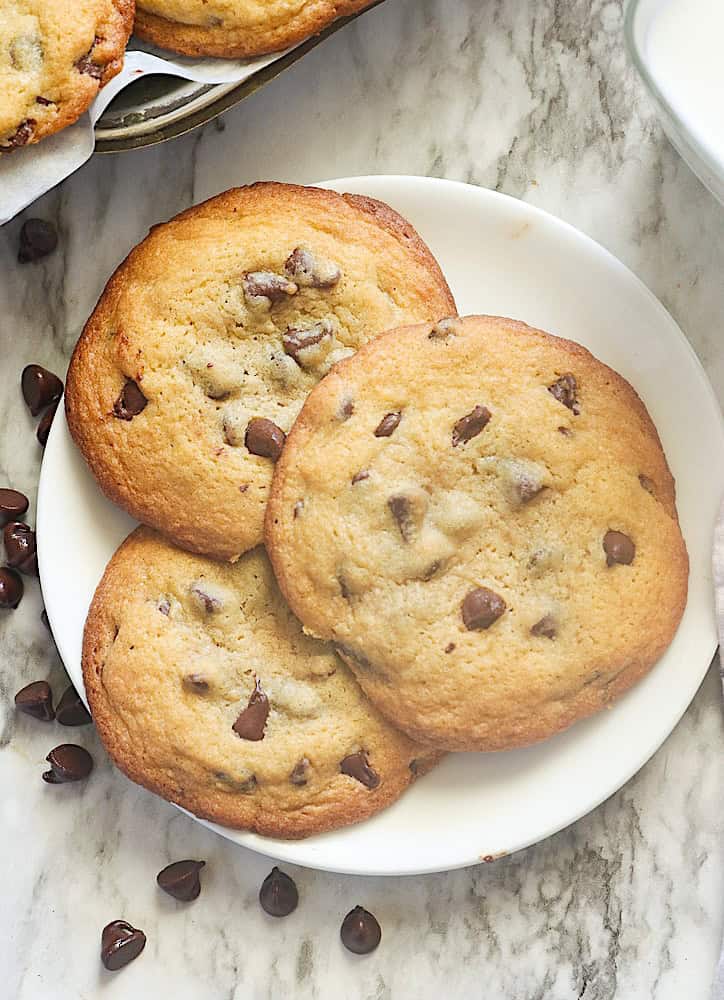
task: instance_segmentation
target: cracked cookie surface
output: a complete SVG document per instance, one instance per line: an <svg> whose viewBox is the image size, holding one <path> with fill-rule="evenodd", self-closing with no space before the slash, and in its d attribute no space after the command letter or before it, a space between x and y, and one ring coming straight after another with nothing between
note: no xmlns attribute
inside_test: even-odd
<svg viewBox="0 0 724 1000"><path fill-rule="evenodd" d="M309 391L334 365L379 332L404 322L441 318L455 306L438 265L414 229L386 205L368 198L270 182L227 192L154 229L112 276L75 349L67 377L65 403L70 431L105 493L139 520L154 527L185 548L231 561L262 541L264 512L274 464L283 450L286 434Z"/></svg>
<svg viewBox="0 0 724 1000"><path fill-rule="evenodd" d="M74 122L84 113L98 92L122 67L125 47L133 25L134 0L0 0L0 154L36 142Z"/></svg>
<svg viewBox="0 0 724 1000"><path fill-rule="evenodd" d="M625 380L578 345L504 318L473 317L387 332L340 365L308 397L277 465L266 521L266 543L283 592L310 634L335 642L371 700L408 734L444 749L503 749L539 741L610 703L651 668L671 642L686 604L688 561L676 514L674 484L656 431L641 400ZM343 398L354 410L342 425L332 419Z"/></svg>
<svg viewBox="0 0 724 1000"><path fill-rule="evenodd" d="M296 838L350 824L372 815L396 799L416 776L431 767L440 756L399 734L366 700L352 674L329 645L307 637L281 597L263 548L252 551L231 567L175 548L150 529L140 527L130 535L113 557L96 592L86 624L83 651L84 680L94 720L110 757L131 779L204 818L270 836Z"/></svg>

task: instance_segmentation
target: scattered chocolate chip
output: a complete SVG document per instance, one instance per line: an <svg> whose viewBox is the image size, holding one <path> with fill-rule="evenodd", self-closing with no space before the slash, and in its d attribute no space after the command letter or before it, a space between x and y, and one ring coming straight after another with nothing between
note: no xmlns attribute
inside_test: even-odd
<svg viewBox="0 0 724 1000"><path fill-rule="evenodd" d="M469 592L462 602L462 616L465 627L469 630L479 630L488 628L506 611L506 604L500 596L486 587L479 587Z"/></svg>
<svg viewBox="0 0 724 1000"><path fill-rule="evenodd" d="M307 784L308 778L308 774L310 763L307 757L302 757L295 765L290 774L290 782L296 786L303 786Z"/></svg>
<svg viewBox="0 0 724 1000"><path fill-rule="evenodd" d="M540 637L545 637L552 640L556 637L557 631L557 624L555 619L552 615L548 614L543 617L531 627L530 631L533 636Z"/></svg>
<svg viewBox="0 0 724 1000"><path fill-rule="evenodd" d="M258 271L260 272L249 272L243 276L242 285L245 297L251 305L263 305L269 308L272 303L278 303L297 293L298 289L297 285L286 277L272 272Z"/></svg>
<svg viewBox="0 0 724 1000"><path fill-rule="evenodd" d="M293 518L296 519L300 516L304 508L304 500L299 500L295 502L293 510Z"/></svg>
<svg viewBox="0 0 724 1000"><path fill-rule="evenodd" d="M187 902L196 899L201 892L200 871L205 865L205 861L183 860L168 865L157 874L157 883L160 888L177 900Z"/></svg>
<svg viewBox="0 0 724 1000"><path fill-rule="evenodd" d="M82 747L72 744L62 744L53 749L46 757L51 766L50 770L42 774L43 780L51 784L73 782L82 780L88 777L93 767L93 761L91 755Z"/></svg>
<svg viewBox="0 0 724 1000"><path fill-rule="evenodd" d="M36 681L27 685L17 692L14 700L16 708L23 713L41 721L52 721L55 717L52 701L52 691L47 681Z"/></svg>
<svg viewBox="0 0 724 1000"><path fill-rule="evenodd" d="M55 102L52 101L41 96L36 96L36 103L43 106L52 106Z"/></svg>
<svg viewBox="0 0 724 1000"><path fill-rule="evenodd" d="M542 478L534 468L526 468L522 466L516 472L514 476L514 487L516 500L523 504L527 503L544 490L544 486Z"/></svg>
<svg viewBox="0 0 724 1000"><path fill-rule="evenodd" d="M342 421L348 420L354 412L354 402L350 397L346 397L341 400L338 410L338 418Z"/></svg>
<svg viewBox="0 0 724 1000"><path fill-rule="evenodd" d="M0 488L0 525L4 525L11 521L17 521L28 510L29 504L28 498L23 494L18 491L7 488Z"/></svg>
<svg viewBox="0 0 724 1000"><path fill-rule="evenodd" d="M655 496L656 486L654 481L649 477L643 474L639 474L638 478L641 486L645 490L652 495Z"/></svg>
<svg viewBox="0 0 724 1000"><path fill-rule="evenodd" d="M195 581L190 588L190 594L197 604L208 614L212 614L218 612L222 606L222 602L219 597L209 593L203 589L203 581Z"/></svg>
<svg viewBox="0 0 724 1000"><path fill-rule="evenodd" d="M268 699L261 687L260 681L256 678L254 690L251 695L247 706L239 715L232 728L240 738L252 741L261 741L264 737L264 731L270 708Z"/></svg>
<svg viewBox="0 0 724 1000"><path fill-rule="evenodd" d="M275 866L263 882L259 894L259 902L266 913L275 917L283 917L289 915L298 907L298 891L293 879Z"/></svg>
<svg viewBox="0 0 724 1000"><path fill-rule="evenodd" d="M398 526L401 537L405 542L409 542L414 534L414 520L412 516L412 509L410 501L406 496L400 495L394 495L388 499L387 504Z"/></svg>
<svg viewBox="0 0 724 1000"><path fill-rule="evenodd" d="M451 653L456 648L456 644L453 642L451 642L445 647L444 652L447 654Z"/></svg>
<svg viewBox="0 0 724 1000"><path fill-rule="evenodd" d="M183 683L186 688L196 694L205 694L209 691L210 687L209 683L203 675L199 673L189 673L183 679Z"/></svg>
<svg viewBox="0 0 724 1000"><path fill-rule="evenodd" d="M443 565L443 560L435 560L429 564L422 573L421 578L425 583L430 580L439 572Z"/></svg>
<svg viewBox="0 0 724 1000"><path fill-rule="evenodd" d="M128 379L115 402L113 406L113 415L118 418L127 421L131 420L145 409L148 401L143 393L135 381Z"/></svg>
<svg viewBox="0 0 724 1000"><path fill-rule="evenodd" d="M6 567L0 568L0 609L16 609L22 598L24 591L24 587L22 579L18 573L13 569Z"/></svg>
<svg viewBox="0 0 724 1000"><path fill-rule="evenodd" d="M460 328L460 321L458 317L447 317L437 322L432 328L428 334L428 339L432 340L439 339L446 339L452 335L456 335Z"/></svg>
<svg viewBox="0 0 724 1000"><path fill-rule="evenodd" d="M282 341L285 353L293 358L299 364L303 366L304 358L300 356L305 350L314 346L326 339L330 340L334 329L333 324L327 318L303 328L288 328L286 332L282 337Z"/></svg>
<svg viewBox="0 0 724 1000"><path fill-rule="evenodd" d="M37 575L38 570L37 563L36 543L35 532L24 522L13 521L6 524L3 530L3 537L7 561L10 567L18 570L25 575Z"/></svg>
<svg viewBox="0 0 724 1000"><path fill-rule="evenodd" d="M318 257L307 248L303 246L299 246L294 249L284 265L285 272L301 287L312 287L320 289L328 289L336 285L341 277L341 270L337 264L330 260Z"/></svg>
<svg viewBox="0 0 724 1000"><path fill-rule="evenodd" d="M22 263L34 262L50 254L56 249L58 241L57 232L53 224L42 219L32 218L25 221L20 231L18 255L18 261Z"/></svg>
<svg viewBox="0 0 724 1000"><path fill-rule="evenodd" d="M360 470L353 476L351 481L352 485L354 485L369 478L370 474L368 470Z"/></svg>
<svg viewBox="0 0 724 1000"><path fill-rule="evenodd" d="M458 420L453 426L452 435L452 445L454 447L467 442L476 436L483 430L490 420L492 415L486 406L476 405L472 411Z"/></svg>
<svg viewBox="0 0 724 1000"><path fill-rule="evenodd" d="M350 951L359 955L369 954L378 947L381 939L381 928L376 918L361 906L356 906L345 917L341 926L340 935L343 945Z"/></svg>
<svg viewBox="0 0 724 1000"><path fill-rule="evenodd" d="M122 968L138 957L145 947L146 939L144 932L134 927L126 921L116 920L105 926L102 933L101 952L101 960L105 968L110 971L116 971Z"/></svg>
<svg viewBox="0 0 724 1000"><path fill-rule="evenodd" d="M564 426L560 426L557 428L559 433L566 437L571 437L573 434L572 430Z"/></svg>
<svg viewBox="0 0 724 1000"><path fill-rule="evenodd" d="M401 412L390 412L384 416L374 431L375 437L387 437L391 436L401 421Z"/></svg>
<svg viewBox="0 0 724 1000"><path fill-rule="evenodd" d="M623 533L616 531L609 530L605 535L603 541L603 548L606 554L607 560L607 565L610 567L615 564L629 565L633 562L635 555L635 546L630 537Z"/></svg>
<svg viewBox="0 0 724 1000"><path fill-rule="evenodd" d="M342 573L337 573L337 581L339 585L340 589L340 593L343 599L348 600L351 598L352 594Z"/></svg>
<svg viewBox="0 0 724 1000"><path fill-rule="evenodd" d="M92 61L92 54L96 46L102 39L96 36L92 45L88 52L75 63L76 69L82 74L87 75L97 80L102 78L105 67Z"/></svg>
<svg viewBox="0 0 724 1000"><path fill-rule="evenodd" d="M3 143L2 148L9 150L22 147L28 143L32 137L36 121L36 119L28 118L19 125L15 133L11 136Z"/></svg>
<svg viewBox="0 0 724 1000"><path fill-rule="evenodd" d="M21 376L21 386L23 397L33 416L37 416L41 411L59 399L63 391L63 383L55 374L36 364L32 364L25 367Z"/></svg>
<svg viewBox="0 0 724 1000"><path fill-rule="evenodd" d="M250 420L245 433L245 445L250 453L263 457L269 458L276 462L281 455L286 438L285 433L272 421L266 418L255 417Z"/></svg>
<svg viewBox="0 0 724 1000"><path fill-rule="evenodd" d="M566 373L548 386L548 390L554 397L557 400L572 411L576 415L580 414L579 402L576 397L577 391L577 383L575 377L570 373Z"/></svg>
<svg viewBox="0 0 724 1000"><path fill-rule="evenodd" d="M379 785L380 781L379 776L370 765L365 751L361 750L347 756L341 761L340 766L341 773L345 774L357 780L369 789L374 789Z"/></svg>
<svg viewBox="0 0 724 1000"><path fill-rule="evenodd" d="M162 614L167 617L170 615L170 602L166 599L162 599L157 606L158 611Z"/></svg>
<svg viewBox="0 0 724 1000"><path fill-rule="evenodd" d="M62 725L75 727L92 723L91 716L72 683L62 695L56 709L56 719Z"/></svg>
<svg viewBox="0 0 724 1000"><path fill-rule="evenodd" d="M43 448L46 446L51 427L59 404L57 402L48 408L40 420L37 427L36 434L37 439Z"/></svg>

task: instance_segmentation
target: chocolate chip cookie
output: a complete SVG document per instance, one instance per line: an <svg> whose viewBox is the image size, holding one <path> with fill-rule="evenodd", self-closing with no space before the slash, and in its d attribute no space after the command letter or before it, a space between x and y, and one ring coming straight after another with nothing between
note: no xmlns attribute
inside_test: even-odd
<svg viewBox="0 0 724 1000"><path fill-rule="evenodd" d="M112 558L92 602L84 633L83 674L93 717L104 744L114 761L131 779L204 818L270 836L298 838L362 820L393 802L416 777L430 767L439 756L395 731L366 700L354 678L329 645L305 636L280 594L262 547L249 553L232 566L180 551L148 528L135 530Z"/></svg>
<svg viewBox="0 0 724 1000"><path fill-rule="evenodd" d="M290 185L267 183L229 191L153 229L111 278L75 349L67 379L65 402L70 431L105 493L139 520L160 530L183 547L230 561L262 541L264 512L273 470L294 419L310 389L338 362L379 332L401 323L437 319L451 310L452 296L435 260L413 228L386 205L364 197ZM344 400L334 420L340 428L351 413Z"/></svg>
<svg viewBox="0 0 724 1000"><path fill-rule="evenodd" d="M134 0L85 0L81 4L67 0L0 0L0 153L36 142L74 122L84 113L100 89L121 69L126 44L132 28L134 12Z"/></svg>
<svg viewBox="0 0 724 1000"><path fill-rule="evenodd" d="M135 31L136 35L161 47L192 56L207 56L231 58L246 58L282 50L293 46L310 36L317 34L338 18L354 14L371 5L375 0L260 0L141 0L137 8Z"/></svg>
<svg viewBox="0 0 724 1000"><path fill-rule="evenodd" d="M672 640L686 603L688 558L677 520L674 484L653 423L632 386L580 346L507 319L470 316L385 333L342 364L313 391L299 415L277 467L266 522L267 545L283 592L310 634L335 642L373 703L411 736L445 749L492 750L531 744L609 704L652 667ZM333 419L344 400L352 412L342 425Z"/></svg>

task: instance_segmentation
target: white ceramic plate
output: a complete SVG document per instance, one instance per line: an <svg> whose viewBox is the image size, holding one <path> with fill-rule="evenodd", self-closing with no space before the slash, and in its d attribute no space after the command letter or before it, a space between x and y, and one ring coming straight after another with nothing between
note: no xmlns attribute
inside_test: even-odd
<svg viewBox="0 0 724 1000"><path fill-rule="evenodd" d="M369 177L329 182L327 186L383 199L411 220L441 262L462 313L485 312L517 318L583 344L630 380L644 400L658 428L677 483L679 512L692 563L688 606L674 643L654 670L613 708L536 747L503 753L451 755L389 810L359 825L299 842L283 842L213 826L223 836L274 858L323 869L357 874L408 874L451 869L514 851L556 832L594 808L627 781L659 747L689 705L710 663L716 644L710 573L710 546L717 503L724 490L724 431L719 407L702 368L676 324L643 284L608 252L563 222L510 197L461 184L425 178ZM61 656L74 683L82 691L80 660L83 623L94 590L113 551L133 526L131 521L102 497L70 439L60 410L47 444L40 482L37 519L41 581L48 613Z"/></svg>

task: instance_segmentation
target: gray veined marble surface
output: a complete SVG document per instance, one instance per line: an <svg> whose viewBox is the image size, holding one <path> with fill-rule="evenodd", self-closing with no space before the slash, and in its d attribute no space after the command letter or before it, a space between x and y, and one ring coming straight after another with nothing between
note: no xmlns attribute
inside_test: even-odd
<svg viewBox="0 0 724 1000"><path fill-rule="evenodd" d="M91 729L60 733L12 712L12 696L22 683L49 674L60 690L64 673L38 617L42 602L34 584L17 612L0 616L0 826L2 870L0 917L0 996L9 1000L172 997L176 1000L216 998L488 998L509 1000L706 1000L724 916L722 707L713 670L676 731L641 773L593 814L548 841L492 865L435 876L389 880L340 877L293 869L303 901L293 917L276 922L259 911L255 896L270 862L228 844L111 770ZM648 284L682 325L724 400L724 214L667 144L623 52L621 0L388 0L218 123L163 147L93 160L31 211L56 222L61 236L59 252L40 264L19 267L14 258L21 219L0 230L0 480L34 495L40 455L17 385L20 369L35 360L63 374L72 345L111 270L152 224L231 185L266 177L299 181L375 172L441 175L495 188L555 212L607 246ZM147 931L149 942L144 956L114 977L103 974L98 959L99 930L108 920L122 915ZM98 768L86 786L53 789L40 781L45 753L64 738L76 738L94 751ZM181 857L206 858L203 896L189 907L161 897L153 881L160 866ZM385 934L379 952L363 960L346 954L338 942L339 920L357 902L378 915Z"/></svg>

